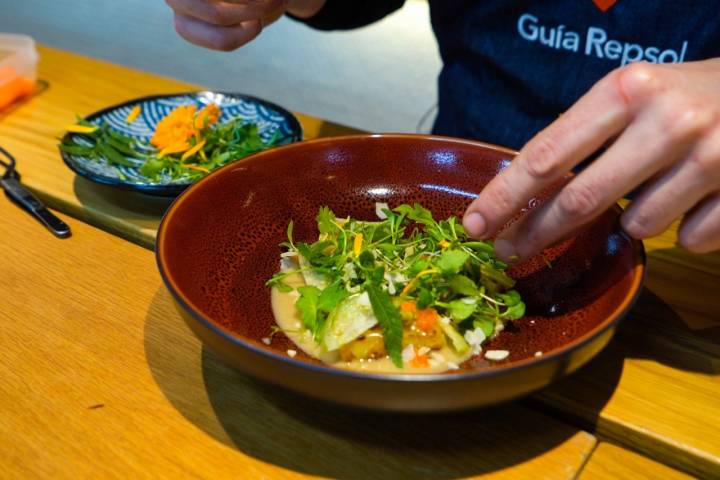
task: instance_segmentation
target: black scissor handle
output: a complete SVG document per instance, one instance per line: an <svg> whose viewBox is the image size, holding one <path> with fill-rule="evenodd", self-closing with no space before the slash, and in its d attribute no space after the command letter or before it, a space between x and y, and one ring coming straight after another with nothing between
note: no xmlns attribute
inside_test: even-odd
<svg viewBox="0 0 720 480"><path fill-rule="evenodd" d="M66 223L50 212L40 200L19 182L16 176L7 176L0 179L0 184L9 198L32 215L57 237L62 238L68 238L71 234L70 228Z"/></svg>

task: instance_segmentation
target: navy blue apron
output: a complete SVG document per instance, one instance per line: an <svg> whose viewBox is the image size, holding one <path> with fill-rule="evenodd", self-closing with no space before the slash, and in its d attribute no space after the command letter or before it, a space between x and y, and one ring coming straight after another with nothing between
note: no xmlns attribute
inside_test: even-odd
<svg viewBox="0 0 720 480"><path fill-rule="evenodd" d="M699 60L720 56L720 2L618 0L510 1L430 0L431 18L444 64L439 80L439 111L433 133L476 139L518 148L567 109L597 81L613 69L635 61L662 63Z"/></svg>

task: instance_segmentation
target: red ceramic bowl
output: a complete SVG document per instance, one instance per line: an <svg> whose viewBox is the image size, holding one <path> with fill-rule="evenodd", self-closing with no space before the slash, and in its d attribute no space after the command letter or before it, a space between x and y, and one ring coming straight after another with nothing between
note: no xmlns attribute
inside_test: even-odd
<svg viewBox="0 0 720 480"><path fill-rule="evenodd" d="M644 251L641 243L628 238L619 225L620 207L612 208L576 236L545 252L551 267L540 257L510 270L527 305L528 316L511 324L485 348L510 350L510 357L504 362L490 365L480 357L467 361L459 371L427 375L370 374L330 368L300 353L292 359L286 353L291 341L279 334L269 347L261 342L274 324L266 281L279 267L280 242L285 240L287 222L293 219L295 239L313 242L317 235L315 219L319 206L328 205L340 216L374 219L375 202L422 202L439 218L460 214L484 185L514 157L513 151L481 143L441 137L408 135L366 135L324 139L304 142L259 153L214 172L185 191L168 210L159 229L156 252L159 270L184 319L202 342L226 362L253 376L317 398L359 407L410 412L455 410L497 403L532 392L577 369L599 352L610 341L619 320L631 307L640 290L644 274Z"/></svg>

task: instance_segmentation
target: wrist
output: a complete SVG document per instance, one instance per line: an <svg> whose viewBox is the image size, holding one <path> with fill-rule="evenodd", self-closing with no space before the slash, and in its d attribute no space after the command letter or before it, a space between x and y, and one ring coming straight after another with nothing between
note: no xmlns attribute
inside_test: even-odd
<svg viewBox="0 0 720 480"><path fill-rule="evenodd" d="M299 18L309 18L314 16L322 9L326 2L326 0L289 0L287 7L287 12Z"/></svg>

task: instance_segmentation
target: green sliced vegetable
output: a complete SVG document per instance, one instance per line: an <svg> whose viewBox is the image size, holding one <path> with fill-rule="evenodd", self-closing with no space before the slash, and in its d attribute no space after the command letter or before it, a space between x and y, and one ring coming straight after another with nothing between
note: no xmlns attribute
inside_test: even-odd
<svg viewBox="0 0 720 480"><path fill-rule="evenodd" d="M463 354L467 352L469 348L469 344L465 340L461 334L451 325L446 323L445 323L441 322L440 326L443 332L447 337L450 341L453 348L458 354Z"/></svg>
<svg viewBox="0 0 720 480"><path fill-rule="evenodd" d="M336 350L355 339L377 324L378 320L374 314L373 309L368 298L368 294L365 292L361 294L356 294L343 300L330 314L323 337L323 344L328 351Z"/></svg>

